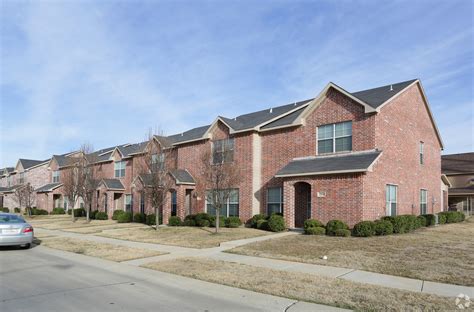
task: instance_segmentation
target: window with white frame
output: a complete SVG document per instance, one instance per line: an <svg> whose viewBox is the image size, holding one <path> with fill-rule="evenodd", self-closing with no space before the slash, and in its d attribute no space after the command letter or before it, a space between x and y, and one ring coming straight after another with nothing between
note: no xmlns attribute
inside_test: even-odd
<svg viewBox="0 0 474 312"><path fill-rule="evenodd" d="M420 214L422 214L422 215L427 213L427 190L423 189L421 189L420 192Z"/></svg>
<svg viewBox="0 0 474 312"><path fill-rule="evenodd" d="M226 139L213 141L212 146L212 158L213 164L215 164L228 163L233 161L234 153L234 139L232 138L228 138L230 139Z"/></svg>
<svg viewBox="0 0 474 312"><path fill-rule="evenodd" d="M219 215L222 216L226 217L235 216L239 217L239 190L237 189L232 189L226 202L221 209ZM211 196L211 192L206 192L206 205L207 213L211 215L216 215L216 210L209 200L210 196ZM224 196L223 192L220 196Z"/></svg>
<svg viewBox="0 0 474 312"><path fill-rule="evenodd" d="M22 171L19 175L19 184L23 184L25 181L25 173L23 172Z"/></svg>
<svg viewBox="0 0 474 312"><path fill-rule="evenodd" d="M132 195L130 194L126 194L125 197L125 211L128 212L132 212Z"/></svg>
<svg viewBox="0 0 474 312"><path fill-rule="evenodd" d="M283 213L283 199L282 188L280 187L272 187L267 189L267 214L270 215L274 213Z"/></svg>
<svg viewBox="0 0 474 312"><path fill-rule="evenodd" d="M164 168L164 162L165 156L164 158L164 153L159 153L161 154L152 154L151 161L153 166L157 165L159 169L163 170Z"/></svg>
<svg viewBox="0 0 474 312"><path fill-rule="evenodd" d="M398 197L397 191L398 187L395 185L387 184L386 187L386 215L389 216L396 216L397 214L397 195Z"/></svg>
<svg viewBox="0 0 474 312"><path fill-rule="evenodd" d="M419 147L419 160L420 164L424 164L424 142L420 142Z"/></svg>
<svg viewBox="0 0 474 312"><path fill-rule="evenodd" d="M317 134L318 138L317 142L318 148L318 155L323 154L339 152L348 151L352 151L352 121L330 124L317 127Z"/></svg>
<svg viewBox="0 0 474 312"><path fill-rule="evenodd" d="M57 171L53 171L52 174L52 182L54 183L58 183L60 179L60 174L59 170L55 170Z"/></svg>
<svg viewBox="0 0 474 312"><path fill-rule="evenodd" d="M125 173L126 161L118 161L114 163L114 167L115 175L116 178L124 177L125 175Z"/></svg>

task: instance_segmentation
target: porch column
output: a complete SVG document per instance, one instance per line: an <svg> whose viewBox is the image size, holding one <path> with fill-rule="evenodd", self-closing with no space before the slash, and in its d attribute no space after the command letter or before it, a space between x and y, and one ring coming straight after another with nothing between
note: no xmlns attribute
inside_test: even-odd
<svg viewBox="0 0 474 312"><path fill-rule="evenodd" d="M168 191L165 198L164 203L162 206L162 223L163 225L167 225L169 220L169 218L171 215L171 193L172 192Z"/></svg>
<svg viewBox="0 0 474 312"><path fill-rule="evenodd" d="M177 199L177 216L182 220L184 220L186 213L186 191L185 187L181 185L176 189L177 195L176 193Z"/></svg>
<svg viewBox="0 0 474 312"><path fill-rule="evenodd" d="M283 212L286 225L287 228L294 228L295 226L295 193L294 182L286 181L284 181L283 186Z"/></svg>

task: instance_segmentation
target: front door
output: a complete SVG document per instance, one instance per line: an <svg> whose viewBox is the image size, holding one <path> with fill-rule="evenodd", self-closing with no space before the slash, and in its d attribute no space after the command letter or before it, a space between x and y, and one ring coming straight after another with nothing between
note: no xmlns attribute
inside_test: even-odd
<svg viewBox="0 0 474 312"><path fill-rule="evenodd" d="M299 182L295 184L295 227L299 228L303 227L306 220L311 218L311 185L307 183L303 182Z"/></svg>
<svg viewBox="0 0 474 312"><path fill-rule="evenodd" d="M191 214L191 202L192 190L190 189L186 189L185 202L185 214L187 215Z"/></svg>

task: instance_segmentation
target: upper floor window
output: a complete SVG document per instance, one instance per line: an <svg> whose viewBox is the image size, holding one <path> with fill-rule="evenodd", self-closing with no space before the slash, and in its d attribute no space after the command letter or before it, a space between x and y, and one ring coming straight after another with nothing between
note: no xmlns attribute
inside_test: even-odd
<svg viewBox="0 0 474 312"><path fill-rule="evenodd" d="M395 185L386 184L386 215L389 216L396 216L397 214L397 198L398 194L397 193L398 187Z"/></svg>
<svg viewBox="0 0 474 312"><path fill-rule="evenodd" d="M420 214L422 214L422 215L427 213L427 190L421 189L420 192Z"/></svg>
<svg viewBox="0 0 474 312"><path fill-rule="evenodd" d="M54 171L52 173L52 182L54 183L58 183L60 179L60 174L58 170Z"/></svg>
<svg viewBox="0 0 474 312"><path fill-rule="evenodd" d="M23 172L22 171L19 175L19 184L23 184L25 181L25 173Z"/></svg>
<svg viewBox="0 0 474 312"><path fill-rule="evenodd" d="M345 122L325 125L318 127L318 155L323 154L339 152L352 150L352 121Z"/></svg>
<svg viewBox="0 0 474 312"><path fill-rule="evenodd" d="M11 187L12 185L12 176L8 176L7 179L7 187Z"/></svg>
<svg viewBox="0 0 474 312"><path fill-rule="evenodd" d="M219 164L232 162L234 157L234 139L232 138L228 138L230 139L218 140L214 141L212 147L212 152L213 164Z"/></svg>
<svg viewBox="0 0 474 312"><path fill-rule="evenodd" d="M274 213L283 213L283 201L282 188L280 187L271 187L273 188L268 188L267 193L267 211L268 215L270 215Z"/></svg>
<svg viewBox="0 0 474 312"><path fill-rule="evenodd" d="M422 142L420 142L419 147L419 160L420 164L424 164L424 143Z"/></svg>
<svg viewBox="0 0 474 312"><path fill-rule="evenodd" d="M163 170L164 168L164 159L165 161L164 153L159 153L161 154L152 154L151 157L151 162L153 166L157 166L159 169Z"/></svg>
<svg viewBox="0 0 474 312"><path fill-rule="evenodd" d="M115 175L116 178L124 177L125 175L125 173L126 161L118 161L114 163L114 167Z"/></svg>

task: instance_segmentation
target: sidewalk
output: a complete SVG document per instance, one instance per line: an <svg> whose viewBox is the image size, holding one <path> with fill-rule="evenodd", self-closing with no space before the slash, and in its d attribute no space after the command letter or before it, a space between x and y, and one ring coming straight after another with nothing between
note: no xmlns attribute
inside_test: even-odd
<svg viewBox="0 0 474 312"><path fill-rule="evenodd" d="M201 249L146 243L134 242L102 237L86 234L71 233L58 230L44 230L40 229L39 232L52 234L64 237L74 237L82 239L131 247L155 250L170 253L165 255L146 258L122 262L129 265L138 266L148 263L171 260L184 257L202 257L217 260L228 261L260 267L285 271L319 275L328 277L345 279L350 281L404 290L425 293L442 296L453 297L464 294L474 298L474 287L463 286L433 282L352 269L295 262L227 253L223 252L232 248L254 242L259 241L276 238L288 235L299 235L293 232L288 232L222 243L219 247Z"/></svg>

